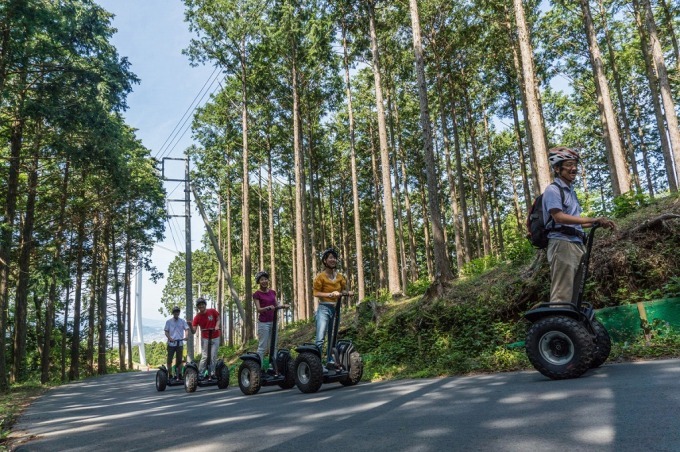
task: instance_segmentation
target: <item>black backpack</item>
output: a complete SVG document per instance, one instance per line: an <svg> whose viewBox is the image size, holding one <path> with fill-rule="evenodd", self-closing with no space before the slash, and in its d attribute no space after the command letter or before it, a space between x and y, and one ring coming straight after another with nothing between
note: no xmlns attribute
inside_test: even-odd
<svg viewBox="0 0 680 452"><path fill-rule="evenodd" d="M527 234L527 238L534 247L540 249L545 249L548 245L548 233L554 229L554 221L551 216L547 225L544 219L542 205L543 194L536 197L528 214L526 224L528 232ZM562 205L564 206L565 199L564 188L554 182L552 184L557 185L560 190Z"/></svg>

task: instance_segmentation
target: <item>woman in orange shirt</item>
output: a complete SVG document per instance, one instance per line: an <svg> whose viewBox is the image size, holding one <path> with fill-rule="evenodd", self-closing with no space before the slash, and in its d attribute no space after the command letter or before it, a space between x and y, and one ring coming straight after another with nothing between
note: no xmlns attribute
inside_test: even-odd
<svg viewBox="0 0 680 452"><path fill-rule="evenodd" d="M338 253L334 248L329 248L323 252L321 260L325 268L315 278L313 282L313 295L319 299L315 315L316 319L316 338L315 342L320 351L323 351L324 338L328 332L330 344L330 334L333 329L328 327L334 321L335 307L336 301L346 289L347 283L345 276L337 271ZM328 365L335 365L329 348L326 353Z"/></svg>

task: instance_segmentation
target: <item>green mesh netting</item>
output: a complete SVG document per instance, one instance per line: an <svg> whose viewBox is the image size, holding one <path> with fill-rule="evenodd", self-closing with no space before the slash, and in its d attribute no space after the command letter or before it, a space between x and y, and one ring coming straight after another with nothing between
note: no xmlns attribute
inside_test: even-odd
<svg viewBox="0 0 680 452"><path fill-rule="evenodd" d="M605 308L596 311L596 318L605 326L613 341L620 342L633 339L642 332L641 321L637 304ZM660 320L666 322L676 329L680 330L680 298L673 298L671 299L657 300L643 303L644 309L647 317L647 321L651 324L656 320Z"/></svg>

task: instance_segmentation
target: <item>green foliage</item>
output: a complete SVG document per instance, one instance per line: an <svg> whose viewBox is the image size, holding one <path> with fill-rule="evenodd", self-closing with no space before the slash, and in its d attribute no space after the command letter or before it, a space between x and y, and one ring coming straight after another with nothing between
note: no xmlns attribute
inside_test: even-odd
<svg viewBox="0 0 680 452"><path fill-rule="evenodd" d="M368 295L364 300L368 302L374 302L380 304L385 304L390 302L392 298L390 293L388 289L380 289L377 294Z"/></svg>
<svg viewBox="0 0 680 452"><path fill-rule="evenodd" d="M465 264L461 270L461 276L478 276L491 269L496 266L499 262L497 257L493 255L487 256L471 260L471 261Z"/></svg>
<svg viewBox="0 0 680 452"><path fill-rule="evenodd" d="M504 222L502 226L503 230L505 253L505 258L511 262L518 263L523 263L527 261L535 255L535 250L529 241L526 237L526 230L518 225L517 219L515 215L509 215Z"/></svg>
<svg viewBox="0 0 680 452"><path fill-rule="evenodd" d="M424 294L430 286L431 282L427 279L420 279L407 285L406 294L408 296L415 296Z"/></svg>
<svg viewBox="0 0 680 452"><path fill-rule="evenodd" d="M648 325L647 334L641 332L634 341L613 344L610 360L620 360L638 358L644 359L665 357L670 356L677 356L677 350L680 349L680 331L674 328L664 321L658 319Z"/></svg>
<svg viewBox="0 0 680 452"><path fill-rule="evenodd" d="M663 296L666 298L680 297L680 276L672 276L669 280L663 287Z"/></svg>
<svg viewBox="0 0 680 452"><path fill-rule="evenodd" d="M635 193L633 190L617 197L613 199L614 204L613 215L616 218L620 218L625 217L638 210L639 208L649 206L651 198L647 194L641 193Z"/></svg>

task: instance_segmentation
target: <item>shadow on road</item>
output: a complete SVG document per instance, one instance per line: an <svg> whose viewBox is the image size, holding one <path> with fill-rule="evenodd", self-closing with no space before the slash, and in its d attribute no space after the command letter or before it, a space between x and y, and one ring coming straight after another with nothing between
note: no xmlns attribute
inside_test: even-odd
<svg viewBox="0 0 680 452"><path fill-rule="evenodd" d="M329 449L374 451L379 450L483 450L496 451L567 450L572 451L679 450L680 435L676 420L680 418L680 392L676 383L680 377L680 360L662 361L603 366L576 380L551 381L536 372L520 372L437 379L393 381L353 386L326 385L316 394L302 394L296 389L265 388L256 396L244 396L237 387L220 390L215 387L199 388L195 394L185 394L183 387L170 387L160 393L155 390L153 372L110 375L53 389L33 404L19 420L15 434L31 435L33 439L18 446L17 450L186 450L310 450Z"/></svg>

